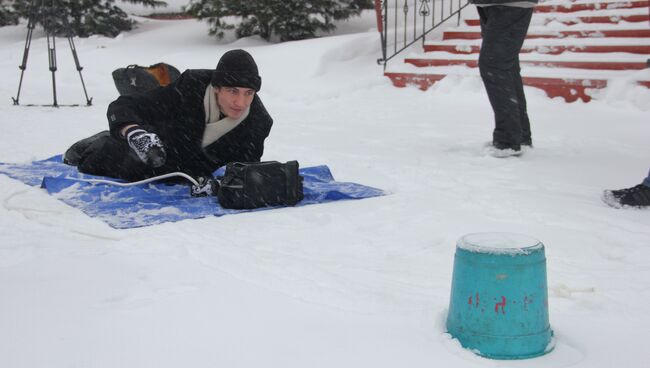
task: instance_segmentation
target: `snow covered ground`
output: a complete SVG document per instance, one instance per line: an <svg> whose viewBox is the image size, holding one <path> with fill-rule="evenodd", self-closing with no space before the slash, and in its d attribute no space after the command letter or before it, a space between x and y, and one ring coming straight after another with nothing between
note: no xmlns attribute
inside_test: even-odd
<svg viewBox="0 0 650 368"><path fill-rule="evenodd" d="M612 87L592 102L567 104L530 87L526 89L535 147L519 158L497 159L483 151L493 127L491 110L479 77L447 78L428 91L394 88L374 61L381 55L372 11L342 25L335 36L273 45L257 38L216 40L207 35L207 25L192 20L160 21L142 19L140 28L113 39L98 37L75 40L92 107L13 107L10 97L16 97L26 26L0 28L1 127L0 162L27 162L61 153L74 141L106 128L106 105L117 96L110 71L131 64L149 65L163 60L182 69L214 67L220 55L231 48L245 48L256 58L264 81L260 95L275 121L263 159L299 160L302 166L328 164L337 180L358 182L391 191L384 197L188 221L119 231L59 202L40 189L0 176L0 366L14 368L57 367L374 367L644 367L647 363L647 340L650 329L650 210L610 209L599 198L603 189L638 185L650 166L650 93L646 88ZM551 325L558 341L554 352L525 362L479 359L444 332L456 240L465 234L485 231L518 232L538 238L546 245ZM35 30L20 103L52 103L51 78L42 30ZM57 39L59 104L86 102L65 40Z"/></svg>

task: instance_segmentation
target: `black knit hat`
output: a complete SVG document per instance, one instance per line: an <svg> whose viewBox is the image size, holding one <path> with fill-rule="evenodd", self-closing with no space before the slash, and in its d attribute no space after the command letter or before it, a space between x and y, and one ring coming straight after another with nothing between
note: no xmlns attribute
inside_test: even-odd
<svg viewBox="0 0 650 368"><path fill-rule="evenodd" d="M211 84L216 87L244 87L253 89L258 92L261 87L261 78L258 74L258 68L252 56L247 52L240 49L228 51L221 57L215 70L212 75Z"/></svg>

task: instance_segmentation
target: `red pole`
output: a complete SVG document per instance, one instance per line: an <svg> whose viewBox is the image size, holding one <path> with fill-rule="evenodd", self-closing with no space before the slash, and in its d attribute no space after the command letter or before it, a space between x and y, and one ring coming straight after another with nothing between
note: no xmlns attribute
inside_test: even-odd
<svg viewBox="0 0 650 368"><path fill-rule="evenodd" d="M377 26L379 33L383 33L382 11L381 1L382 0L374 0L376 14L377 22Z"/></svg>

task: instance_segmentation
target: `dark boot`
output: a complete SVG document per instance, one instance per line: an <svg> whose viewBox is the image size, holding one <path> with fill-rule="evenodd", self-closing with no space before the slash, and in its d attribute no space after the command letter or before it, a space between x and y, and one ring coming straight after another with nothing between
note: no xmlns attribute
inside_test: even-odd
<svg viewBox="0 0 650 368"><path fill-rule="evenodd" d="M105 137L110 136L110 132L106 130L89 137L81 140L73 144L65 153L63 158L63 162L68 165L77 166L80 160L87 148L91 146L96 141Z"/></svg>
<svg viewBox="0 0 650 368"><path fill-rule="evenodd" d="M633 187L619 190L607 190L603 192L602 199L605 203L612 207L619 208L626 206L642 208L643 207L650 207L650 187L643 184L640 184Z"/></svg>

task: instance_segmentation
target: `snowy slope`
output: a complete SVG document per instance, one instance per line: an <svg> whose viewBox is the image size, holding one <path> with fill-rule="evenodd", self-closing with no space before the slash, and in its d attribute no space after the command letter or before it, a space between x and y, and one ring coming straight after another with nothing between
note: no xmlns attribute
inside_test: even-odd
<svg viewBox="0 0 650 368"><path fill-rule="evenodd" d="M59 202L41 191L0 175L0 367L62 367L593 367L645 367L650 295L650 211L609 209L598 199L602 190L639 184L650 166L650 93L645 88L610 88L598 102L567 104L530 88L526 88L535 147L519 158L496 159L483 152L493 126L491 110L479 78L447 78L427 91L394 88L374 61L381 55L372 11L360 18L343 24L337 36L273 45L256 38L218 41L207 36L207 25L190 20L166 21L144 20L139 29L114 38L75 39L88 91L93 98L92 107L61 108L12 106L10 97L16 96L25 35L25 25L0 28L0 75L1 115L0 162L27 162L63 152L72 142L106 128L105 107L118 95L109 73L117 67L166 61L180 68L214 67L220 55L230 48L245 48L257 59L263 78L261 97L276 122L266 144L265 159L299 160L302 165L328 164L337 180L358 182L392 191L387 197L180 222L129 230L116 230ZM558 341L554 353L528 361L496 361L475 357L445 333L455 242L464 234L483 231L512 231L536 236L546 244L551 323ZM52 96L43 31L35 31L20 103L50 103ZM59 40L58 103L84 103L83 93L66 42Z"/></svg>

